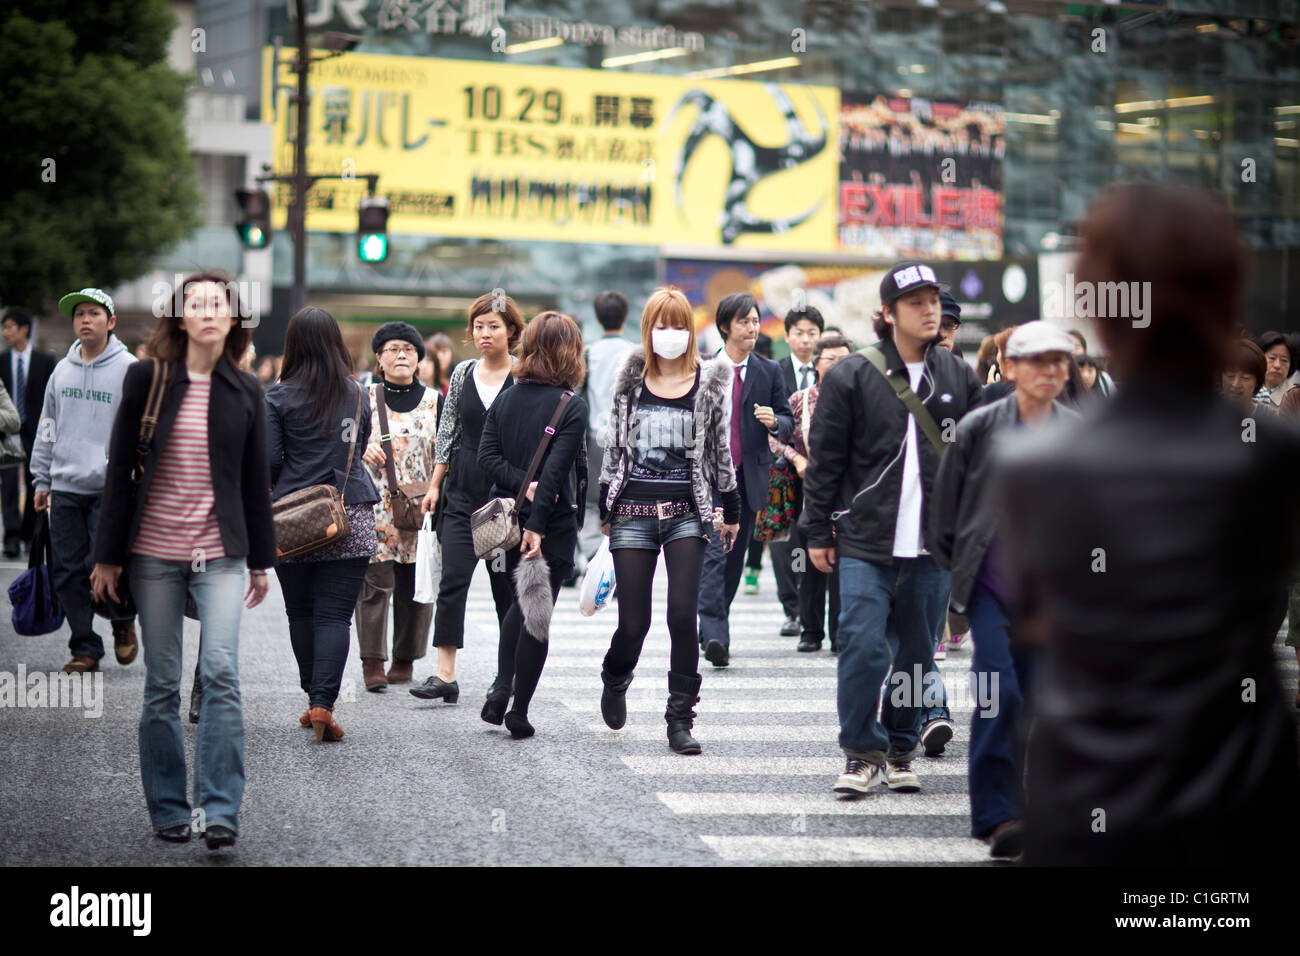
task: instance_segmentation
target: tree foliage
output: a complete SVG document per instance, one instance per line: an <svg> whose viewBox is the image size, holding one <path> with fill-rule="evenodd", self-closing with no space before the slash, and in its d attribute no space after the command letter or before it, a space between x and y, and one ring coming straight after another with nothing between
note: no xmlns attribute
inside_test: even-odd
<svg viewBox="0 0 1300 956"><path fill-rule="evenodd" d="M165 0L99 0L91 4L69 0L10 0L0 18L0 221L0 301L49 311L61 293L87 286L111 287L141 276L159 254L198 226L198 193L185 128L185 78L167 64L167 43L174 19Z"/></svg>

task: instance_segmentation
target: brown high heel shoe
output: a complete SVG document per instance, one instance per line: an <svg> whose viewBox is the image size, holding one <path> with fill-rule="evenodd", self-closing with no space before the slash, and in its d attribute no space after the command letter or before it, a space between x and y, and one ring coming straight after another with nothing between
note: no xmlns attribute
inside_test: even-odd
<svg viewBox="0 0 1300 956"><path fill-rule="evenodd" d="M310 720L317 740L323 742L330 742L340 740L344 735L343 729L333 717L332 710L319 707L310 709Z"/></svg>
<svg viewBox="0 0 1300 956"><path fill-rule="evenodd" d="M311 728L312 724L310 716L310 708L300 715L299 720L301 727L306 728Z"/></svg>

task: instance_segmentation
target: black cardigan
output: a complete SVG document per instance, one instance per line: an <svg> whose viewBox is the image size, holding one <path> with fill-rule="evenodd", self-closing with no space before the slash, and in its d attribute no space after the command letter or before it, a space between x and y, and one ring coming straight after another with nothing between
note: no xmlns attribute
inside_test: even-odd
<svg viewBox="0 0 1300 956"><path fill-rule="evenodd" d="M246 557L250 569L264 569L274 566L275 542L272 521L265 418L259 383L254 376L238 370L223 356L213 370L208 419L208 435L215 508L225 557ZM129 556L159 456L167 441L190 380L183 362L173 364L172 377L164 395L151 452L145 456L143 477L137 489L131 485L130 474L136 464L140 424L156 362L150 360L134 363L126 372L110 442L105 487L94 548L95 563L123 566Z"/></svg>
<svg viewBox="0 0 1300 956"><path fill-rule="evenodd" d="M585 440L587 409L582 399L575 394L566 406L533 480L539 484L532 503L525 499L520 514L521 529L533 531L543 536L542 550L550 562L572 565L586 492L587 477L585 467L577 467L577 490L567 479L578 463ZM523 478L564 389L521 379L498 395L489 410L479 445L478 464L493 481L492 497L514 497L519 491Z"/></svg>

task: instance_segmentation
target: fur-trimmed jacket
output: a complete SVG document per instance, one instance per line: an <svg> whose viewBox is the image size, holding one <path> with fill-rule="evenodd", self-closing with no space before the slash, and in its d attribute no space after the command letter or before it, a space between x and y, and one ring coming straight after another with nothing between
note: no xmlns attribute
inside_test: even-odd
<svg viewBox="0 0 1300 956"><path fill-rule="evenodd" d="M729 443L731 406L730 399L733 365L722 353L710 360L701 360L699 385L694 401L693 443L690 448L692 499L705 531L713 527L713 490L724 496L724 509L730 522L738 521L739 499ZM638 346L629 352L617 375L600 479L602 490L602 512L611 512L627 484L631 468L631 446L629 435L641 395L646 359L643 347Z"/></svg>

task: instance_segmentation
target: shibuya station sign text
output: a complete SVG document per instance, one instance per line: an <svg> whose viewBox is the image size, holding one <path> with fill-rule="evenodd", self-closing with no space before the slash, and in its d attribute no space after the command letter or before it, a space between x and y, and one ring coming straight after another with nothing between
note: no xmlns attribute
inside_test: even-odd
<svg viewBox="0 0 1300 956"><path fill-rule="evenodd" d="M589 46L598 44L650 49L677 48L695 51L704 50L704 37L697 32L679 33L670 25L634 25L618 27L585 21L576 21L541 15L513 16L507 13L505 0L313 0L307 18L310 27L319 28L336 22L355 32L371 29L383 32L402 30L438 35L490 36L501 29L512 43L557 38L567 42Z"/></svg>

